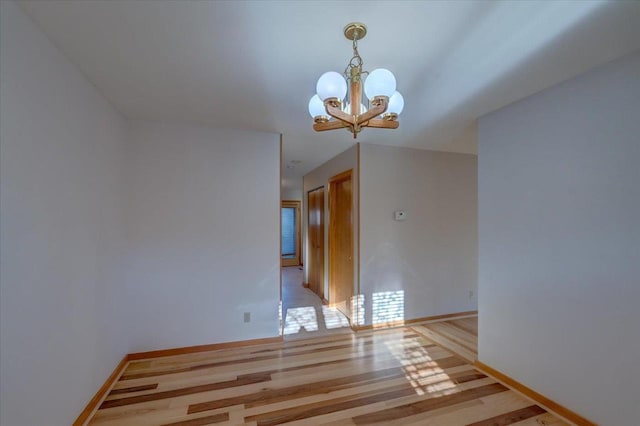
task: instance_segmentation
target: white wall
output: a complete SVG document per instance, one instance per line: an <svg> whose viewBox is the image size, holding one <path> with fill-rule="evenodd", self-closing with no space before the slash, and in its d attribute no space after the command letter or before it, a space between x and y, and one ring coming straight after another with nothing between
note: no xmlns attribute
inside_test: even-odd
<svg viewBox="0 0 640 426"><path fill-rule="evenodd" d="M283 178L281 185L281 200L296 200L301 201L303 192L303 178L290 177L288 178Z"/></svg>
<svg viewBox="0 0 640 426"><path fill-rule="evenodd" d="M473 155L448 153L413 149L361 144L360 163L360 221L361 227L360 250L361 261L360 288L365 300L365 320L367 324L476 310L477 264L477 158ZM406 221L394 221L395 210L405 210ZM468 297L471 290L474 297Z"/></svg>
<svg viewBox="0 0 640 426"><path fill-rule="evenodd" d="M353 202L354 260L356 267L358 263L358 196L359 192L358 185L358 145L355 145L305 175L303 179L303 244L305 248L303 251L306 257L309 248L306 234L308 219L307 208L308 192L320 187L324 187L325 193L325 213L324 217L325 227L325 255L324 294L328 296L328 282L329 278L328 269L329 258L328 253L329 212L328 183L329 179L338 174L351 169L354 171L352 176ZM354 294L357 294L358 282L358 269L354 266ZM304 276L305 283L308 282L308 262L305 256L304 265L305 265Z"/></svg>
<svg viewBox="0 0 640 426"><path fill-rule="evenodd" d="M631 56L606 65L484 117L479 122L479 294L480 323L479 359L565 406L602 425L635 426L640 418L639 368L640 340L640 166L640 51Z"/></svg>
<svg viewBox="0 0 640 426"><path fill-rule="evenodd" d="M280 146L278 134L139 122L132 122L131 127L130 184L128 236L128 296L136 307L132 323L134 351L185 346L277 336L279 295ZM251 323L243 323L243 312L251 312Z"/></svg>
<svg viewBox="0 0 640 426"><path fill-rule="evenodd" d="M282 188L281 195L281 199L284 200L294 200L301 201L303 192L302 187L298 188L293 188L287 187L289 188Z"/></svg>
<svg viewBox="0 0 640 426"><path fill-rule="evenodd" d="M2 1L0 8L0 141L0 227L1 231L0 330L0 424L12 426L65 425L74 420L128 350L127 318L119 299L123 291L121 254L124 246L124 166L126 122L45 37L13 2Z"/></svg>

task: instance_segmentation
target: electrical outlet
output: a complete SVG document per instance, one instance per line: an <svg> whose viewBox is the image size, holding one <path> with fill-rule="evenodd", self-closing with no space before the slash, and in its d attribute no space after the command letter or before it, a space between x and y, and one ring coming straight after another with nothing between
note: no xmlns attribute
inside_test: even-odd
<svg viewBox="0 0 640 426"><path fill-rule="evenodd" d="M471 289L469 292L469 298L472 299L473 299L474 293L473 289L472 291Z"/></svg>
<svg viewBox="0 0 640 426"><path fill-rule="evenodd" d="M249 312L245 312L244 315L244 321L245 323L249 323L251 320L251 313Z"/></svg>

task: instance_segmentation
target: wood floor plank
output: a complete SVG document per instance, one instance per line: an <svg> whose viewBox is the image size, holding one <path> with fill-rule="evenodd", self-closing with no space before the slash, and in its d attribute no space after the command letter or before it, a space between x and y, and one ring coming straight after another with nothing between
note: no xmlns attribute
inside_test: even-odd
<svg viewBox="0 0 640 426"><path fill-rule="evenodd" d="M473 363L477 356L477 352L469 350L468 348L461 345L447 337L443 336L436 332L425 326L415 326L414 329L429 339L462 357L469 362Z"/></svg>
<svg viewBox="0 0 640 426"><path fill-rule="evenodd" d="M185 411L187 406L196 403L242 395L253 392L257 392L263 388L266 384L259 383L252 385L248 385L240 387L234 387L177 397L171 399L171 407L184 407ZM134 412L132 407L137 407L143 409L155 406L156 401L150 401L133 405L116 407L111 408L104 410L100 410L99 414L106 411L113 412L115 411L114 415L123 415L128 412ZM273 387L279 387L307 383L314 378L303 375L299 377L292 376L285 379L272 382ZM396 363L386 363L381 364L377 363L368 366L372 371L377 369L386 368L399 365ZM320 377L329 377L333 376L338 377L342 376L346 370L335 370L331 369ZM466 367L472 368L472 366L468 365Z"/></svg>
<svg viewBox="0 0 640 426"><path fill-rule="evenodd" d="M475 348L477 348L477 336L470 333L452 324L446 323L437 323L439 324L427 325L427 327L448 338L463 346L471 351L475 351Z"/></svg>
<svg viewBox="0 0 640 426"><path fill-rule="evenodd" d="M516 393L511 391L507 391L494 394L462 403L425 412L386 423L390 426L440 426L463 425L472 422L493 417L503 413L519 409L531 405L530 401L525 399Z"/></svg>
<svg viewBox="0 0 640 426"><path fill-rule="evenodd" d="M491 418L468 424L465 426L504 426L511 425L517 422L545 413L545 410L535 405L530 406L496 416Z"/></svg>
<svg viewBox="0 0 640 426"><path fill-rule="evenodd" d="M317 360L319 351L315 349L311 349L301 352L264 355L246 358L233 359L229 359L222 361L208 362L179 367L173 367L169 369L155 369L151 371L143 371L137 370L133 374L126 371L120 379L120 381L124 381L145 378L154 378L157 376L172 375L195 372L196 375L201 370L221 370L227 367L235 370L240 369L245 369L252 366L271 365L273 361L280 361L287 358L292 358L292 360L301 360L308 359L312 361ZM344 359L350 357L353 352L365 352L370 345L367 341L355 344L335 346L326 351L328 356L342 356ZM250 364L249 366L239 365L241 364Z"/></svg>
<svg viewBox="0 0 640 426"><path fill-rule="evenodd" d="M245 409L245 416L254 416L280 410L296 408L309 405L320 406L342 401L359 398L385 392L397 386L407 384L406 377L388 379L375 383L364 384L356 387L345 387L345 389L300 398L296 397L288 400ZM395 405L414 402L424 398L422 389L413 384L414 393L409 396L358 407L310 418L308 422L304 420L297 420L296 423L305 424L309 422L341 421L347 418L370 412L375 405L382 409ZM460 390L496 382L491 377L470 382L466 382L457 386ZM446 370L447 374L465 373L469 371L464 365ZM441 380L440 376L435 375L423 380L424 388L430 383L435 383Z"/></svg>
<svg viewBox="0 0 640 426"><path fill-rule="evenodd" d="M477 326L477 322L473 321L474 322L470 322L468 318L464 320L458 320L450 321L449 324L453 326L457 327L466 332L472 335L476 336L478 335Z"/></svg>
<svg viewBox="0 0 640 426"><path fill-rule="evenodd" d="M158 383L154 383L156 384L153 384L123 388L114 389L109 392L109 395L115 395L131 393L150 390L154 390L158 388Z"/></svg>
<svg viewBox="0 0 640 426"><path fill-rule="evenodd" d="M315 339L303 339L134 361L129 363L125 371L88 424L96 426L125 426L142 425L191 426L218 424L271 425L286 423L292 425L333 425L374 424L436 426L534 425L536 421L555 426L566 426L563 422L475 369L471 364L477 353L477 318L465 317L403 327L323 336Z"/></svg>
<svg viewBox="0 0 640 426"><path fill-rule="evenodd" d="M321 394L273 402L268 405L259 405L251 407L245 407L243 414L245 419L258 416L267 415L274 412L283 412L287 410L297 410L302 406L309 406L318 407L333 404L337 402L348 401L375 395L401 387L406 388L407 384L405 378L391 378L378 382L365 384L355 387L348 387L325 394ZM294 423L315 423L322 422L325 417L332 418L338 415L337 419L350 418L349 410L323 415L315 416L294 421ZM355 410L363 409L367 410L366 406L358 406ZM385 404L389 401L383 401L377 404ZM416 398L416 393L412 395Z"/></svg>
<svg viewBox="0 0 640 426"><path fill-rule="evenodd" d="M318 393L330 392L346 385L355 386L360 383L392 377L401 377L405 375L400 367L392 367L384 370L366 373L334 379L279 389L271 389L248 395L197 404L189 406L188 413L195 413L228 406L240 404L248 405L267 404L276 400L287 399L294 396L297 397L311 395Z"/></svg>
<svg viewBox="0 0 640 426"><path fill-rule="evenodd" d="M388 387L380 387L374 390L342 396L334 395L321 401L304 404L297 404L289 408L275 411L266 411L259 415L251 415L245 418L249 421L257 421L257 425L266 425L293 422L299 422L300 420L321 417L328 414L351 410L381 403L386 405L393 404L402 404L408 397L413 404L420 399L424 399L422 390L416 387L415 383L400 380L395 384L389 383ZM477 387L496 383L492 378L486 378L471 382L467 382L459 386L459 391L454 384L449 392L457 392ZM426 398L439 397L436 393L426 396ZM435 378L436 382L441 379Z"/></svg>
<svg viewBox="0 0 640 426"><path fill-rule="evenodd" d="M313 340L303 340L297 343L287 343L278 345L269 343L265 348L260 347L243 347L235 351L228 349L198 353L157 358L149 361L133 361L127 371L135 373L169 371L175 369L185 369L185 367L195 367L199 365L216 362L233 361L244 359L256 361L256 355L268 355L277 356L284 353L291 355L295 353L299 354L303 351L329 350L328 347L341 345L358 346L354 344L365 344L386 336L366 335L368 336L350 336L346 339L334 340L321 339ZM408 330L401 330L401 334L391 335L391 339L398 340L420 337L415 332Z"/></svg>
<svg viewBox="0 0 640 426"><path fill-rule="evenodd" d="M354 424L352 419L358 416L391 408L402 405L415 403L423 400L427 398L437 398L443 395L495 383L494 379L488 378L465 383L458 386L454 389L449 389L445 391L439 391L432 393L428 392L424 392L419 389L414 389L415 393L409 395L363 405L356 406L339 411L334 411L330 413L293 421L287 424L291 426L296 425L309 425L314 426L318 423L326 423L330 422L338 424L345 423ZM389 391L390 387L379 387L373 394ZM333 403L336 398L325 398L326 403ZM359 397L371 395L371 393L360 393ZM248 409L247 414L252 414Z"/></svg>
<svg viewBox="0 0 640 426"><path fill-rule="evenodd" d="M150 377L132 380L131 383L136 385L145 384L149 382L159 382L161 388L165 384L175 380L183 380L196 379L214 374L217 375L227 376L232 373L237 373L239 369L245 374L263 372L277 365L283 366L277 370L300 368L304 368L318 363L318 358L312 353L288 358L285 361L280 358L243 363L243 365L229 364L225 364L225 366L177 372L172 372L165 374L161 374L162 379L158 379L155 375ZM325 362L347 360L367 355L373 355L376 351L368 349L365 347L361 349L349 350L344 349L325 353L322 358Z"/></svg>
<svg viewBox="0 0 640 426"><path fill-rule="evenodd" d="M162 413L163 419L170 418L170 414L184 414L183 410L173 413L170 406L172 400L164 400L152 401L142 405L133 405L107 410L97 410L89 423L91 425L126 425L146 422L148 424L147 418L154 418L158 413Z"/></svg>
<svg viewBox="0 0 640 426"><path fill-rule="evenodd" d="M498 383L494 383L482 387L467 390L457 393L436 398L432 398L412 404L405 405L365 415L359 416L352 420L357 424L367 424L378 423L393 420L436 409L480 398L484 396L500 392L505 392L509 389Z"/></svg>
<svg viewBox="0 0 640 426"><path fill-rule="evenodd" d="M221 413L214 415L187 420L180 421L176 422L163 424L162 426L200 426L213 424L223 422L229 420L229 413Z"/></svg>
<svg viewBox="0 0 640 426"><path fill-rule="evenodd" d="M562 420L556 417L549 413L546 413L541 415L530 418L513 424L513 426L569 426L569 424Z"/></svg>
<svg viewBox="0 0 640 426"><path fill-rule="evenodd" d="M163 399L167 399L187 395L232 387L237 387L255 383L267 382L271 380L270 374L251 374L249 375L240 376L235 380L224 382L219 382L203 385L194 386L185 388L161 392L118 399L108 400L103 402L99 409L104 409Z"/></svg>
<svg viewBox="0 0 640 426"><path fill-rule="evenodd" d="M404 383L404 384L391 388L385 392L377 393L363 397L357 398L345 398L345 400L333 400L328 403L324 402L321 404L311 404L290 409L272 412L261 415L246 417L247 422L256 421L258 426L265 426L276 425L290 422L301 419L304 419L351 408L389 400L406 396L411 396L415 394L415 390L411 385Z"/></svg>

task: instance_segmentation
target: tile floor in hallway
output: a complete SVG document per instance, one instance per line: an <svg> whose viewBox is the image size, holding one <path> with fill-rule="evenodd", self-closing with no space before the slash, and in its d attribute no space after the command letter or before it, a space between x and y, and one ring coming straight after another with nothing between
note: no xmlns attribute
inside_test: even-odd
<svg viewBox="0 0 640 426"><path fill-rule="evenodd" d="M284 336L288 340L292 339L316 337L335 334L352 333L347 317L337 309L323 304L320 298L308 288L303 287L303 272L302 267L294 266L282 268L282 292L283 296Z"/></svg>

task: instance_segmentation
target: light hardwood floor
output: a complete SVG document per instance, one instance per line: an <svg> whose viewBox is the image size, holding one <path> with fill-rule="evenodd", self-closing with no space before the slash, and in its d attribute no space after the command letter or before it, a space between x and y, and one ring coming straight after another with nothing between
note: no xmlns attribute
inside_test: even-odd
<svg viewBox="0 0 640 426"><path fill-rule="evenodd" d="M473 355L477 338L477 322L474 317L412 326L314 338L131 362L91 421L90 425L173 425L244 424L261 425L298 424L303 425L392 424L411 425L551 425L566 425L531 402L478 371L464 358ZM467 353L457 355L444 348L447 343L453 350L463 348Z"/></svg>
<svg viewBox="0 0 640 426"><path fill-rule="evenodd" d="M477 337L478 333L477 316L463 318L443 321L437 321L416 325L412 328L429 339L460 356L472 364L477 358Z"/></svg>

